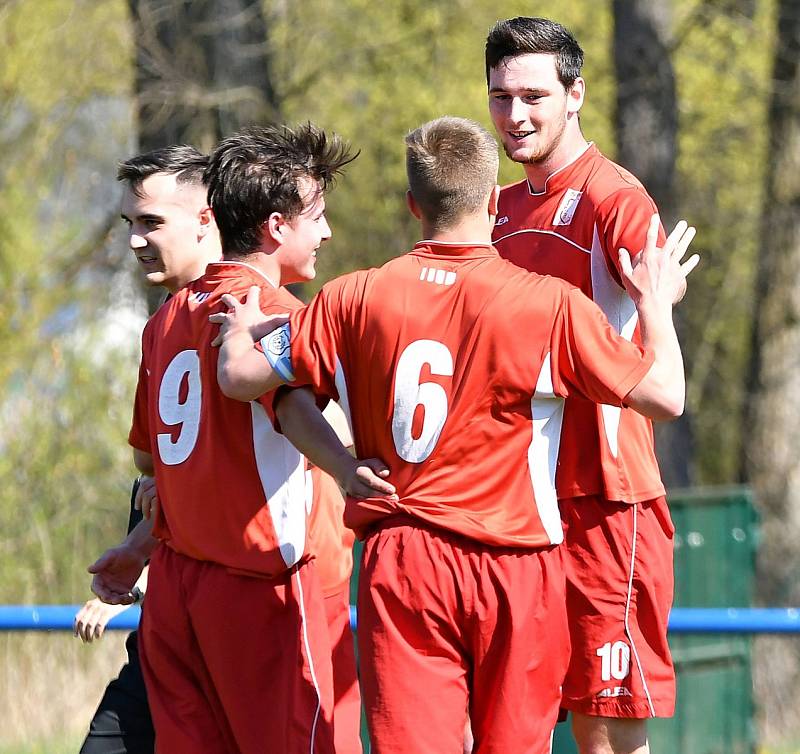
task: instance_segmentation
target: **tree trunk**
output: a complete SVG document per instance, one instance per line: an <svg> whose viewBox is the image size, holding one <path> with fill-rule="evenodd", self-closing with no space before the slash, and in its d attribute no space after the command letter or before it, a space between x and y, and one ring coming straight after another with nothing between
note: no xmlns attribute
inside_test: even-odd
<svg viewBox="0 0 800 754"><path fill-rule="evenodd" d="M136 51L136 98L139 150L146 151L177 143L191 143L203 150L209 150L224 136L248 124L275 122L280 119L278 102L272 82L267 27L260 0L129 0ZM147 293L150 312L154 311L163 297L161 290L150 288Z"/></svg>
<svg viewBox="0 0 800 754"><path fill-rule="evenodd" d="M667 44L670 6L662 0L614 0L614 60L617 84L617 96L615 125L619 162L640 179L657 204L665 227L669 228L675 219L675 174L677 127L678 122L674 73ZM691 483L692 435L689 416L667 424L656 424L657 446L662 475L668 487L687 486ZM675 321L680 335L685 330L677 308Z"/></svg>
<svg viewBox="0 0 800 754"><path fill-rule="evenodd" d="M800 0L780 0L778 6L772 96L769 114L769 146L756 296L752 370L749 381L750 409L746 426L751 429L744 446L744 466L762 513L762 535L757 568L758 595L765 605L800 605L800 458L797 451L800 438L800 237ZM795 704L787 704L787 699L794 698L800 679L800 654L796 642L788 644L771 637L758 639L755 667L757 694L763 705L763 720L768 736L776 740L798 729L800 714Z"/></svg>

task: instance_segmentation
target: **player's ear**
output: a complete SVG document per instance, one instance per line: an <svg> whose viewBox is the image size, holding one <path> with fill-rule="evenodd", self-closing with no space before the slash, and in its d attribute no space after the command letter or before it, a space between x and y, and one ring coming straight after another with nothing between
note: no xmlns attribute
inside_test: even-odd
<svg viewBox="0 0 800 754"><path fill-rule="evenodd" d="M281 244L285 239L285 235L287 228L287 220L280 212L273 212L263 224L263 232L276 244Z"/></svg>
<svg viewBox="0 0 800 754"><path fill-rule="evenodd" d="M213 212L209 206L204 206L200 211L198 216L199 218L199 237L200 239L204 238L215 223Z"/></svg>
<svg viewBox="0 0 800 754"><path fill-rule="evenodd" d="M422 218L421 212L417 203L410 190L407 190L406 195L406 203L409 210L413 216L419 220L423 219Z"/></svg>
<svg viewBox="0 0 800 754"><path fill-rule="evenodd" d="M498 213L500 190L500 186L495 184L490 194L488 200L488 213L491 218L494 219Z"/></svg>
<svg viewBox="0 0 800 754"><path fill-rule="evenodd" d="M578 77L567 92L567 117L578 113L583 105L585 94L585 82L582 77Z"/></svg>

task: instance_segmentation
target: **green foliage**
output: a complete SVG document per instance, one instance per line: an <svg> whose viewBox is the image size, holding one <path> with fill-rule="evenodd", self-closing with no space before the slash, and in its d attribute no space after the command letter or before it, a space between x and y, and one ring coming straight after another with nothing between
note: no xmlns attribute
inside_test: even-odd
<svg viewBox="0 0 800 754"><path fill-rule="evenodd" d="M406 133L426 121L445 114L471 118L491 128L488 116L483 52L486 34L498 17L496 4L483 0L420 3L412 0L379 5L362 0L333 4L320 0L284 5L274 16L274 66L287 121L311 120L346 137L361 153L329 200L329 214L335 235L321 253L318 284L337 274L359 267L378 265L409 248L418 238L418 225L405 208L404 194L406 189L403 138ZM593 80L583 119L602 148L611 143L610 98L613 88L609 75L608 41L611 29L610 10L603 4L563 5L552 1L538 4L535 12L559 19L585 41L587 56L586 76ZM509 17L531 12L529 3L510 2L502 10ZM501 182L520 180L519 168L503 160Z"/></svg>
<svg viewBox="0 0 800 754"><path fill-rule="evenodd" d="M688 384L688 407L695 423L697 483L728 483L738 479L742 441L749 432L743 425L746 377L751 355L752 291L758 252L758 238L767 155L767 110L770 91L773 3L758 3L752 19L736 13L724 13L709 6L704 15L690 27L674 55L680 106L678 193L680 213L699 229L695 246L702 256L701 265L692 276L686 301L681 305L686 317L685 350ZM686 12L698 3L685 1L677 5Z"/></svg>
<svg viewBox="0 0 800 754"><path fill-rule="evenodd" d="M126 100L132 69L125 3L120 1L29 0L7 3L0 8L0 147L5 155L0 168L0 332L0 390L3 433L0 437L0 503L0 602L35 601L78 601L89 592L85 567L107 543L119 537L126 521L127 486L131 467L125 441L136 362L136 338L121 349L106 342L111 330L123 327L109 316L113 285L117 287L118 255L104 243L116 210L99 184L113 182L111 168L130 132L130 123L104 119L110 114L130 112Z"/></svg>

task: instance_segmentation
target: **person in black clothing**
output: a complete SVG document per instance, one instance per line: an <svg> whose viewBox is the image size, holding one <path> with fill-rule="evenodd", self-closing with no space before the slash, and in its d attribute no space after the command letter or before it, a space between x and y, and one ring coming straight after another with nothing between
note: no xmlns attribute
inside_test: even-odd
<svg viewBox="0 0 800 754"><path fill-rule="evenodd" d="M145 686L139 663L137 631L132 631L126 639L127 662L122 667L117 677L109 683L91 721L87 736L80 750L80 754L154 754L155 735L148 705ZM100 638L107 622L114 613L115 606L102 604L94 605L99 600L90 600L76 617L75 634L87 643ZM136 480L133 487L128 531L134 528L142 518L142 513L133 506L140 481Z"/></svg>

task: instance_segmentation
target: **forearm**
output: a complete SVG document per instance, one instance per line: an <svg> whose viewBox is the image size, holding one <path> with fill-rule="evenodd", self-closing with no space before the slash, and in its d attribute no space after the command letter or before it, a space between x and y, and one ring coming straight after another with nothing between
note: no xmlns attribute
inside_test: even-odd
<svg viewBox="0 0 800 754"><path fill-rule="evenodd" d="M356 461L343 445L336 432L319 410L312 392L305 388L290 391L281 399L276 408L276 414L280 422L283 433L296 448L312 463L330 474L341 483L352 471Z"/></svg>
<svg viewBox="0 0 800 754"><path fill-rule="evenodd" d="M239 332L223 340L220 350L217 373L218 384L221 390L227 397L242 401L254 400L281 385L283 381L274 371L265 356L254 348L253 340L247 333Z"/></svg>
<svg viewBox="0 0 800 754"><path fill-rule="evenodd" d="M153 518L144 519L134 527L123 542L122 545L136 552L144 562L152 553L160 541L152 535L153 523Z"/></svg>
<svg viewBox="0 0 800 754"><path fill-rule="evenodd" d="M673 419L682 414L685 406L685 380L683 360L680 346L674 326L671 307L643 302L637 307L639 312L639 323L643 346L652 352L655 357L650 369L641 382L629 393L626 403L641 413L654 419L663 420Z"/></svg>

